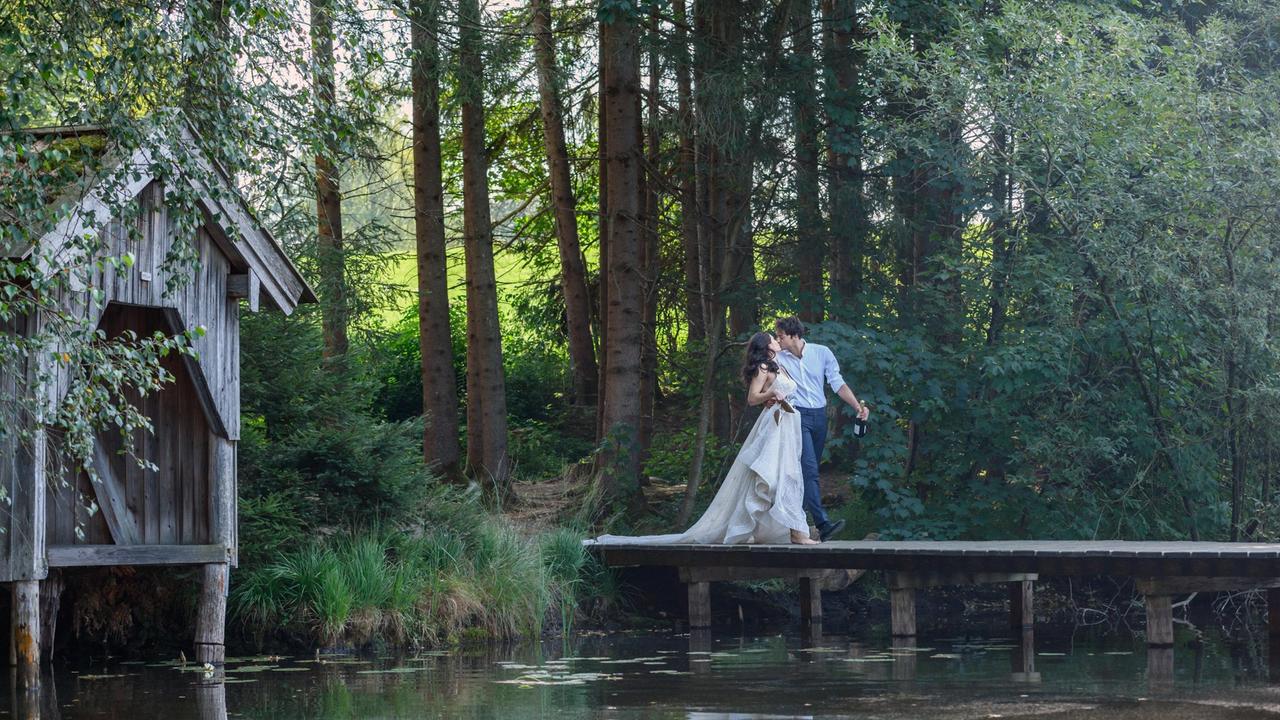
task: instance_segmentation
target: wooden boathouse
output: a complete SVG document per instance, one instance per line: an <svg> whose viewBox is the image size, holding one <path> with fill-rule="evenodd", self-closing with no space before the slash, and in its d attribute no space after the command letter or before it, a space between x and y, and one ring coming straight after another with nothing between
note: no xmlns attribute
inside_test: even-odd
<svg viewBox="0 0 1280 720"><path fill-rule="evenodd" d="M80 257L71 272L81 272L51 304L114 337L129 329L143 337L204 328L191 342L196 356L170 354L163 365L175 380L159 392L130 400L150 418L155 432L134 437L137 455L155 465L149 470L119 452L123 443L117 433L98 434L93 463L97 484L84 472L67 472L42 424L28 418L26 438L8 432L0 442L0 487L10 500L0 504L0 582L10 584L13 594L11 658L28 684L37 683L41 644L41 592L56 599L59 568L123 565L201 566L202 586L194 645L195 660L217 664L223 660L224 619L230 568L237 563L236 447L240 434L239 315L242 307L256 313L262 303L287 314L315 297L295 265L247 207L227 173L201 152L195 130L182 122L179 136L128 152L114 150L104 127L82 126L25 130L38 148L57 144L100 160L52 201L60 204L51 229L34 231L26 247L0 247L0 257L31 258L68 245L68 239L95 234L98 257ZM0 378L0 398L33 392L50 408L60 401L74 377L44 353L28 355L24 366ZM205 172L163 181L155 155L177 146ZM166 206L166 193L177 183L199 198L197 222L182 223ZM46 318L26 315L0 326L0 333L30 337ZM199 262L166 263L172 248L181 240ZM127 254L134 260L129 267L95 260ZM21 223L12 209L0 208L0 222ZM102 189L106 175L124 180ZM123 218L111 208L136 209Z"/></svg>

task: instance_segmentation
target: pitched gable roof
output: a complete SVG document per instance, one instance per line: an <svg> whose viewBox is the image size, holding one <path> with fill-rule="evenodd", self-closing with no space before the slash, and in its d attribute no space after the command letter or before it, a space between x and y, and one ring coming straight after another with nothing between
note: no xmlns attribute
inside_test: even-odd
<svg viewBox="0 0 1280 720"><path fill-rule="evenodd" d="M158 160L178 146L201 171L200 178L183 174L182 178L196 192L207 229L236 272L252 272L260 283L263 296L288 315L302 302L316 302L316 296L287 254L249 209L225 170L201 151L196 129L183 119L177 141L145 143L127 156L107 142L108 132L101 126L70 126L30 129L19 132L35 136L37 150L66 147L67 165L28 169L38 173L47 173L46 207L39 209L34 218L20 208L0 208L0 222L14 227L26 225L26 237L37 239L22 246L0 247L0 257L28 257L37 246L44 255L55 256L67 246L69 239L101 227L111 220L112 210L135 197L157 177ZM123 167L128 170L119 183L105 188L104 176ZM4 236L17 237L19 232L7 232Z"/></svg>

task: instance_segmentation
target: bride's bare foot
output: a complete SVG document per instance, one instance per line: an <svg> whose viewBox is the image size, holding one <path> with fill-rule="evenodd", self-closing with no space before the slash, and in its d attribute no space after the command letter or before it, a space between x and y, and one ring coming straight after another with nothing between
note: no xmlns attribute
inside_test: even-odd
<svg viewBox="0 0 1280 720"><path fill-rule="evenodd" d="M792 530L790 534L791 543L796 544L809 545L820 544L819 541L814 540L807 534Z"/></svg>

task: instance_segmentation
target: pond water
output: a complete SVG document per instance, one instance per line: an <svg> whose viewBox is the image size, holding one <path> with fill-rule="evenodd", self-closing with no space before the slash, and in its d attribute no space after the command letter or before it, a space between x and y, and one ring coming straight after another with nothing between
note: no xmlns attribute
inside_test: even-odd
<svg viewBox="0 0 1280 720"><path fill-rule="evenodd" d="M1095 637L1061 631L1032 638L987 633L980 637L924 637L914 643L839 633L801 634L794 629L780 634L637 633L579 636L569 640L427 652L408 657L249 657L228 659L226 671L210 674L169 662L113 661L58 667L46 676L39 698L9 693L0 711L3 717L77 719L367 718L685 718L689 719L811 717L870 718L1150 718L1162 720L1280 718L1280 685L1270 685L1257 642L1230 641L1209 631L1191 648L1181 636L1178 649L1148 653L1141 639L1124 632Z"/></svg>

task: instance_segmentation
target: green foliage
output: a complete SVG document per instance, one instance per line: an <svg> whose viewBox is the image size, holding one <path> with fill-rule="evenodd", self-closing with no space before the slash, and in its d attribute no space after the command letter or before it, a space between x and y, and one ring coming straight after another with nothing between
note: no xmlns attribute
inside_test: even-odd
<svg viewBox="0 0 1280 720"><path fill-rule="evenodd" d="M509 321L503 324L504 375L508 401L509 449L517 476L530 479L557 476L566 464L577 461L590 453L594 445L581 429L587 424L576 418L584 413L568 404L571 384L564 336L558 324L562 310L556 308L557 294L513 292L508 296L512 303L504 309ZM376 346L371 355L378 360L372 370L379 378L373 406L390 421L410 420L421 415L422 399L419 334L416 311L409 314ZM450 332L457 385L462 403L459 412L465 412L465 304L456 301L450 305Z"/></svg>
<svg viewBox="0 0 1280 720"><path fill-rule="evenodd" d="M240 561L247 566L258 566L267 562L303 539L310 523L303 511L306 503L288 491L264 493L263 495L245 494L238 499L239 519Z"/></svg>
<svg viewBox="0 0 1280 720"><path fill-rule="evenodd" d="M1229 466L1242 469L1244 485L1270 472L1269 443L1244 445L1242 436L1266 437L1271 419L1256 410L1280 359L1270 338L1269 304L1280 284L1275 262L1275 164L1262 158L1277 149L1269 127L1280 104L1275 63L1256 61L1254 27L1277 28L1275 11L1243 1L1191 23L1158 12L1144 17L1109 3L1004 3L995 14L978 14L963 3L942 3L937 17L885 10L873 18L863 50L876 72L870 92L885 103L864 130L870 154L884 161L890 184L869 188L886 212L872 231L869 259L900 274L870 273L855 306L833 308L854 323L825 323L813 335L836 350L850 385L874 407L870 435L858 442L847 431L830 443L832 461L853 468L855 486L878 510L888 534L909 537L1224 537ZM920 267L905 266L899 249L914 244L925 253ZM1007 197L991 194L1003 177L1010 183ZM964 232L938 230L950 222Z"/></svg>
<svg viewBox="0 0 1280 720"><path fill-rule="evenodd" d="M334 373L321 364L319 327L258 315L243 322L242 333L245 361L242 373L242 402L246 416L240 444L241 496L253 499L274 496L277 503L293 502L292 514L308 519L307 528L380 518L392 523L413 516L429 478L420 457L421 425L416 421L388 422L376 418L372 402L371 383L353 374Z"/></svg>
<svg viewBox="0 0 1280 720"><path fill-rule="evenodd" d="M534 479L553 477L561 474L567 464L577 462L591 453L593 443L568 433L564 428L538 420L527 420L509 427L509 450L514 466L514 471L519 477Z"/></svg>
<svg viewBox="0 0 1280 720"><path fill-rule="evenodd" d="M364 646L372 642L417 645L461 640L469 637L506 638L539 634L548 619L556 619L566 632L571 627L583 600L616 598L618 592L610 574L587 555L579 532L558 530L530 539L520 536L506 521L483 513L472 499L452 495L441 489L432 501L440 520L425 522L422 531L371 530L343 533L287 551L265 566L247 569L234 589L231 602L233 616L249 628L264 628L326 646Z"/></svg>
<svg viewBox="0 0 1280 720"><path fill-rule="evenodd" d="M696 440L696 427L677 427L656 434L651 444L644 468L645 475L670 483L687 482ZM704 486L711 484L727 467L726 462L736 451L736 447L725 445L715 436L708 436L706 454L703 464L704 471L701 480Z"/></svg>

